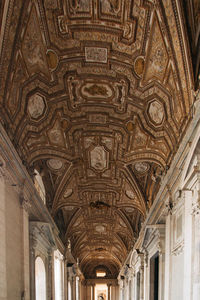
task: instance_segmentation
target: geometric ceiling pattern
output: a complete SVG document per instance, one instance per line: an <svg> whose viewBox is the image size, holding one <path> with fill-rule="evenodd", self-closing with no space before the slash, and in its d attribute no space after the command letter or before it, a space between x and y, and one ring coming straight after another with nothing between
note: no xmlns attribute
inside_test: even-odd
<svg viewBox="0 0 200 300"><path fill-rule="evenodd" d="M1 22L6 32L1 55L1 89L0 94L1 120L19 154L32 176L34 168L41 174L46 190L47 206L58 226L62 240L66 245L70 238L74 257L79 259L81 269L87 278L95 277L95 270L99 268L107 271L107 276L116 277L129 251L133 246L138 236L142 224L158 192L162 179L170 165L191 117L189 113L192 105L191 87L192 77L190 58L186 56L185 37L180 8L174 0L159 1L149 0L72 0L58 1L46 0L18 1L14 4L11 0L8 9L8 19Z"/></svg>

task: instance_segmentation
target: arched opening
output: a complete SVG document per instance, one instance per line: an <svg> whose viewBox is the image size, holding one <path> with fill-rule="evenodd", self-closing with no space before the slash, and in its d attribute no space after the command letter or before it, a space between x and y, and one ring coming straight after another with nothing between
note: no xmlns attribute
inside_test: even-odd
<svg viewBox="0 0 200 300"><path fill-rule="evenodd" d="M55 294L55 300L62 300L63 298L63 288L64 284L63 279L64 276L63 271L64 273L63 267L64 269L63 263L63 259L61 254L57 249L54 253L54 276Z"/></svg>
<svg viewBox="0 0 200 300"><path fill-rule="evenodd" d="M46 277L45 266L43 260L42 261L41 257L37 257L35 261L35 295L36 295L35 299L38 300L46 300Z"/></svg>
<svg viewBox="0 0 200 300"><path fill-rule="evenodd" d="M36 169L34 170L35 178L34 183L37 190L40 196L44 203L45 205L46 201L46 196L45 189L42 178L38 171Z"/></svg>
<svg viewBox="0 0 200 300"><path fill-rule="evenodd" d="M95 289L95 300L107 300L108 298L108 288L106 284L96 284Z"/></svg>
<svg viewBox="0 0 200 300"><path fill-rule="evenodd" d="M72 292L71 281L68 281L68 300L72 300Z"/></svg>

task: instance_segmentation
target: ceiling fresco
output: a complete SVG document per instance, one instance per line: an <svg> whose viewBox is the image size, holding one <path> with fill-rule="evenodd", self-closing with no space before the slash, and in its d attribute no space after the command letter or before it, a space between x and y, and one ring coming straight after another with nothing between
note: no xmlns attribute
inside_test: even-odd
<svg viewBox="0 0 200 300"><path fill-rule="evenodd" d="M60 230L60 235L65 245L70 238L73 256L79 259L81 268L87 278L93 277L98 266L106 270L107 276L116 277L128 253L133 246L139 234L140 229L159 189L162 179L170 165L191 117L190 111L192 104L191 88L192 84L191 70L192 66L190 57L186 53L185 32L182 25L183 16L175 0L158 1L154 0L66 0L62 1L48 0L10 1L7 22L1 26L6 31L1 53L1 77L0 104L1 120L20 156L32 177L34 168L41 174L46 190L46 204Z"/></svg>
<svg viewBox="0 0 200 300"><path fill-rule="evenodd" d="M195 84L195 89L198 89L200 86L200 4L199 0L183 0L183 6L185 15L186 25L187 23L189 41L192 55L193 67L193 72Z"/></svg>

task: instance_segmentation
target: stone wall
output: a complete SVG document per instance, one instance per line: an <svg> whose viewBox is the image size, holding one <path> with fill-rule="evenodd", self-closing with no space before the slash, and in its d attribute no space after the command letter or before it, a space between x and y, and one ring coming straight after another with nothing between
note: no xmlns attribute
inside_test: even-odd
<svg viewBox="0 0 200 300"><path fill-rule="evenodd" d="M27 261L30 255L28 255L24 261L24 251L29 251L28 246L28 236L23 229L24 224L23 209L20 204L18 195L15 191L13 187L9 186L9 183L6 183L3 178L0 178L0 234L1 238L0 247L0 261L1 259L0 268L0 299L2 300L7 299L11 300L17 299L21 299L25 291L25 289L28 285L29 274L24 274L27 271L28 265ZM26 277L27 283L24 282L24 275L28 275ZM27 229L29 225L26 223Z"/></svg>

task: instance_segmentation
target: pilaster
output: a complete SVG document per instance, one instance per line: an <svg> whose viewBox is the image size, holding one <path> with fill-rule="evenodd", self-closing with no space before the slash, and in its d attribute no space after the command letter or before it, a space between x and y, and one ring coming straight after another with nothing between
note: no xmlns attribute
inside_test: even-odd
<svg viewBox="0 0 200 300"><path fill-rule="evenodd" d="M193 200L192 205L193 228L193 262L192 264L193 268L192 273L193 271L193 275L192 294L192 300L197 300L199 299L200 291L200 193L198 192Z"/></svg>

